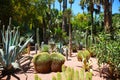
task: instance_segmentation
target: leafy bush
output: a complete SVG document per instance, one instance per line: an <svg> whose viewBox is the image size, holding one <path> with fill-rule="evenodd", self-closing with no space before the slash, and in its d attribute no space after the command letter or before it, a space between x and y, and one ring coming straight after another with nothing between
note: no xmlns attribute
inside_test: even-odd
<svg viewBox="0 0 120 80"><path fill-rule="evenodd" d="M108 64L109 66L109 72L110 70L109 75L111 78L115 78L119 76L120 76L120 38L119 37L114 40L111 40L109 34L101 34L103 35L99 35L99 43L94 46L96 46L96 50L95 51L97 55L99 65L103 64L104 63Z"/></svg>
<svg viewBox="0 0 120 80"><path fill-rule="evenodd" d="M97 46L92 45L94 46L89 47L88 51L90 52L91 57L95 57L96 55L95 51L96 47Z"/></svg>
<svg viewBox="0 0 120 80"><path fill-rule="evenodd" d="M41 47L41 51L44 52L49 52L49 45L45 44Z"/></svg>

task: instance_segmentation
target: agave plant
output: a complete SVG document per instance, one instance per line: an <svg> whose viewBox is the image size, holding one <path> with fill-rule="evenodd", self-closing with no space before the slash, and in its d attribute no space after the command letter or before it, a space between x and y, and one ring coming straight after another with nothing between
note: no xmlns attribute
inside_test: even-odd
<svg viewBox="0 0 120 80"><path fill-rule="evenodd" d="M3 47L4 48L0 49L0 62L3 68L2 73L2 75L0 77L4 77L4 76L13 74L13 70L20 69L21 69L18 62L19 60L18 56L20 56L22 51L23 51L23 50L27 45L28 43L32 41L32 37L28 39L27 38L25 42L25 40L26 39L20 38L20 34L18 28L16 29L11 30L9 25L6 31L3 29L4 30L0 32L2 32L2 39ZM23 41L26 43L23 44Z"/></svg>

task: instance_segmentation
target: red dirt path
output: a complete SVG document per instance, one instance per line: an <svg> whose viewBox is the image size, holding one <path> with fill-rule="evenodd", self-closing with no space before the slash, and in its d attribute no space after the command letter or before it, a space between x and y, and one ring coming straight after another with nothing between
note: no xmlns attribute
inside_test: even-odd
<svg viewBox="0 0 120 80"><path fill-rule="evenodd" d="M69 57L69 59L67 62L66 60L64 64L67 66L73 67L75 69L79 69L77 70L81 69L82 65L82 62L78 62L77 58L76 57L76 53L73 53L72 57ZM90 58L90 59L92 63L93 75L93 79L91 80L107 80L105 78L101 77L100 78L100 73L98 72L99 70L98 71L97 59L95 58ZM31 62L30 67L31 65L30 69L27 70L26 73L28 77L28 79L27 80L34 80L34 74L35 74L33 65ZM56 75L56 73L52 72L50 73L45 74L37 73L39 77L43 78L41 79L44 80L51 80L53 75ZM23 73L19 73L17 74L16 74L20 79L21 80L26 80L26 77ZM11 80L18 80L16 78L12 77L11 76ZM4 79L0 79L2 80L6 80L6 78L2 78Z"/></svg>

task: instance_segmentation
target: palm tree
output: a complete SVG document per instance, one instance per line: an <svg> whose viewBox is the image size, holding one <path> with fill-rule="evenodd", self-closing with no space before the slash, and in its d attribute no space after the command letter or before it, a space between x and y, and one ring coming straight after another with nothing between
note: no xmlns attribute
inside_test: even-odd
<svg viewBox="0 0 120 80"><path fill-rule="evenodd" d="M94 6L94 0L80 0L80 5L83 10L84 10L85 7L86 9L86 6L91 15L91 24L93 27L93 22L94 22L93 18Z"/></svg>
<svg viewBox="0 0 120 80"><path fill-rule="evenodd" d="M109 0L105 0L103 4L104 6L104 20L105 32L111 32L112 30L112 6L113 0L107 1Z"/></svg>
<svg viewBox="0 0 120 80"><path fill-rule="evenodd" d="M112 3L115 1L113 0L96 0L97 4L99 4L103 6L104 12L104 24L105 32L107 33L111 33L111 38L113 38L114 30L113 32L112 21ZM119 0L119 1L120 1L120 0Z"/></svg>
<svg viewBox="0 0 120 80"><path fill-rule="evenodd" d="M60 12L61 10L61 4L63 0L58 0L58 1L60 5Z"/></svg>
<svg viewBox="0 0 120 80"><path fill-rule="evenodd" d="M75 0L69 0L70 7L72 10L72 4L73 4Z"/></svg>
<svg viewBox="0 0 120 80"><path fill-rule="evenodd" d="M71 15L72 10L71 12L72 8L72 4L74 3L74 0L69 0L70 6L70 10L68 15L69 15L68 19L69 25L69 53L71 57L72 51L72 24L70 23L71 21L70 20L72 13Z"/></svg>
<svg viewBox="0 0 120 80"><path fill-rule="evenodd" d="M87 6L88 11L91 15L91 44L93 41L93 26L94 20L93 16L94 10L94 0L80 0L80 5L83 7L81 7L84 11L84 7L85 9ZM86 36L86 41L87 39L87 34ZM86 31L87 33L87 30Z"/></svg>
<svg viewBox="0 0 120 80"><path fill-rule="evenodd" d="M47 0L47 3L50 10L51 8L51 4L52 4L56 1L54 0Z"/></svg>
<svg viewBox="0 0 120 80"><path fill-rule="evenodd" d="M63 0L63 19L62 26L62 30L65 31L65 27L67 26L67 19L64 13L65 13L65 11L67 8L67 0Z"/></svg>

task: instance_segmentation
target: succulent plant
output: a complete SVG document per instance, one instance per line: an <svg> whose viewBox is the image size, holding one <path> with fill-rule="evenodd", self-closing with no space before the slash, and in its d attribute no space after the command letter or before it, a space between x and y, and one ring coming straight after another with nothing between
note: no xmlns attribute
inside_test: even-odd
<svg viewBox="0 0 120 80"><path fill-rule="evenodd" d="M62 65L64 64L65 60L64 56L60 53L56 52L57 53L53 53L49 56L51 56L52 63L51 64L51 69L53 72L57 72L62 71Z"/></svg>
<svg viewBox="0 0 120 80"><path fill-rule="evenodd" d="M2 36L3 49L2 47L0 50L0 62L3 68L2 73L2 75L10 75L14 73L14 71L12 70L20 69L22 70L20 67L19 61L22 59L19 58L22 53L22 52L26 47L28 43L33 41L32 38L32 37L28 39L23 39L20 37L20 33L18 27L16 30L15 27L12 31L10 27L10 22L6 31L5 31L4 27L2 32L1 30Z"/></svg>
<svg viewBox="0 0 120 80"><path fill-rule="evenodd" d="M33 58L33 62L36 72L45 73L50 72L51 66L51 60L50 56L48 52L43 52L36 54Z"/></svg>
<svg viewBox="0 0 120 80"><path fill-rule="evenodd" d="M11 34L13 34L11 28L10 30L10 26L8 26L8 28L6 32L2 31L2 37L3 45L4 43L3 49L0 49L1 61L0 61L3 67L6 68L10 67L11 64L13 68L14 67L16 67L14 65L16 64L12 65L12 63L16 63L17 64L15 61L17 60L19 55L20 55L23 50L24 49L25 49L28 43L32 41L32 37L26 41L23 45L21 45L22 41L20 37L20 34L17 27L17 30L16 30L14 35ZM4 34L5 32L5 36Z"/></svg>
<svg viewBox="0 0 120 80"><path fill-rule="evenodd" d="M33 58L33 63L38 64L42 64L46 63L51 62L51 60L50 56L48 52L43 52L36 54Z"/></svg>
<svg viewBox="0 0 120 80"><path fill-rule="evenodd" d="M86 80L92 80L92 73L90 72L86 72Z"/></svg>
<svg viewBox="0 0 120 80"><path fill-rule="evenodd" d="M52 61L52 62L59 63L64 63L65 62L65 58L62 54L58 52L53 52L55 53L51 53L51 56L50 54Z"/></svg>
<svg viewBox="0 0 120 80"><path fill-rule="evenodd" d="M62 80L62 77L60 72L57 72L57 80Z"/></svg>
<svg viewBox="0 0 120 80"><path fill-rule="evenodd" d="M57 80L55 76L52 76L52 80Z"/></svg>
<svg viewBox="0 0 120 80"><path fill-rule="evenodd" d="M85 71L82 67L82 69L80 69L79 74L80 80L84 80Z"/></svg>
<svg viewBox="0 0 120 80"><path fill-rule="evenodd" d="M59 72L58 71L57 76L53 76L52 80L88 80L92 80L92 72L91 71L87 72L85 72L84 68L80 69L80 71L76 70L75 69L70 67L66 67L65 71L61 73ZM62 68L64 68L63 66ZM53 79L53 78L54 78L55 79Z"/></svg>
<svg viewBox="0 0 120 80"><path fill-rule="evenodd" d="M42 80L36 73L34 76L34 80Z"/></svg>
<svg viewBox="0 0 120 80"><path fill-rule="evenodd" d="M65 72L66 68L66 67L63 63L62 68L62 72Z"/></svg>
<svg viewBox="0 0 120 80"><path fill-rule="evenodd" d="M82 61L84 59L88 60L90 57L90 52L87 50L80 50L79 52L78 50L77 57L79 61Z"/></svg>

